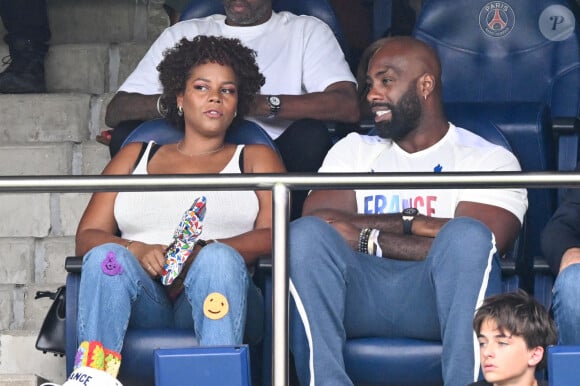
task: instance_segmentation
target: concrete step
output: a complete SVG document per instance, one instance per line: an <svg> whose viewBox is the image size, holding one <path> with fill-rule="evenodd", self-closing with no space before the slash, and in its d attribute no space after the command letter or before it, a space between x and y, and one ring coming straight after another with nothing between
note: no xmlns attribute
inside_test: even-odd
<svg viewBox="0 0 580 386"><path fill-rule="evenodd" d="M153 40L169 24L161 6L164 0L49 0L48 5L53 39L45 62L48 94L0 95L0 176L37 175L81 175L99 174L109 159L108 148L94 141L95 136L104 128L104 108L118 87L133 69ZM0 194L0 311L0 386L22 386L37 385L46 380L60 384L65 381L65 359L51 354L43 354L34 347L39 329L52 302L48 299L34 300L37 290L55 290L65 282L64 258L74 253L74 236L78 222L90 198L89 193L30 193L26 194ZM6 45L0 45L0 57L9 54ZM0 36L5 35L0 24Z"/></svg>
<svg viewBox="0 0 580 386"><path fill-rule="evenodd" d="M4 237L28 237L43 238L51 236L75 236L77 225L90 198L90 193L68 193L64 194L52 193L24 193L20 194L2 193L0 197L0 234ZM4 254L0 253L1 258L8 258Z"/></svg>
<svg viewBox="0 0 580 386"><path fill-rule="evenodd" d="M0 318L0 325L2 333L8 333L8 329L28 331L34 334L38 333L53 302L49 297L37 299L34 297L38 291L49 291L54 292L65 283L64 257L70 256L70 253L54 256L53 260L59 259L58 265L54 260L51 264L59 266L60 270L59 274L60 278L58 282L51 283L27 284L21 284L16 288L11 288L6 285L14 282L14 280L4 283L0 287L0 303L4 306L2 315Z"/></svg>
<svg viewBox="0 0 580 386"><path fill-rule="evenodd" d="M35 374L40 377L55 383L62 384L66 378L65 359L66 358L49 354L45 354L35 349L35 344L37 336L37 331L15 330L3 332L0 336L0 369L0 374Z"/></svg>
<svg viewBox="0 0 580 386"><path fill-rule="evenodd" d="M162 7L164 0L51 0L48 1L49 21L51 32L51 44L74 43L101 43L139 41L153 41L163 29L169 25L168 16ZM4 26L0 22L0 36L4 36L5 32Z"/></svg>
<svg viewBox="0 0 580 386"><path fill-rule="evenodd" d="M71 44L57 44L50 47L45 63L46 82L47 92L51 93L68 92L78 92L92 94L99 94L116 91L120 85L134 69L149 47L150 43L140 43L128 42L119 44L97 43ZM9 54L7 45L0 45L0 58ZM0 66L0 71L4 70L7 66Z"/></svg>
<svg viewBox="0 0 580 386"><path fill-rule="evenodd" d="M94 96L76 93L68 93L64 94L10 94L0 95L0 145L45 142L70 142L79 143L85 141L94 141L97 134L106 127L104 121L105 109L113 93Z"/></svg>
<svg viewBox="0 0 580 386"><path fill-rule="evenodd" d="M8 145L0 146L0 175L7 176L32 175L99 175L109 160L109 148L95 141L86 141L80 144L76 144L72 142L50 142Z"/></svg>
<svg viewBox="0 0 580 386"><path fill-rule="evenodd" d="M150 43L136 43L131 42L118 44L64 44L51 47L47 56L45 65L47 88L47 92L81 92L93 94L99 94L116 91L120 85L134 69L149 47Z"/></svg>
<svg viewBox="0 0 580 386"><path fill-rule="evenodd" d="M0 175L72 175L73 153L74 144L71 142L56 142L54 143L36 143L24 145L0 146Z"/></svg>
<svg viewBox="0 0 580 386"><path fill-rule="evenodd" d="M75 144L71 142L61 142L21 144L0 146L0 175L8 176L27 175L99 175L109 160L109 152L107 147L94 141L87 141L80 144Z"/></svg>
<svg viewBox="0 0 580 386"><path fill-rule="evenodd" d="M101 0L97 2L93 0L50 0L49 5L49 19L52 35L51 43L108 42L153 41L165 27L169 25L168 16L162 7L164 0Z"/></svg>
<svg viewBox="0 0 580 386"><path fill-rule="evenodd" d="M0 386L38 386L47 381L46 379L37 376L32 374L0 374Z"/></svg>
<svg viewBox="0 0 580 386"><path fill-rule="evenodd" d="M0 143L7 144L44 141L45 142L62 142L66 141L79 142L89 139L89 124L91 101L91 96L87 94L74 94L38 94L0 95L0 137Z"/></svg>

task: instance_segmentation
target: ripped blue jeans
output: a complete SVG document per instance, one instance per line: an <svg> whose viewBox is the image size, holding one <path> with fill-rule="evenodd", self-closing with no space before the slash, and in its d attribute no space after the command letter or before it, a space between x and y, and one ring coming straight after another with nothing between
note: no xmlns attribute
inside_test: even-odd
<svg viewBox="0 0 580 386"><path fill-rule="evenodd" d="M242 343L246 321L246 309L250 307L248 320L252 325L249 340L258 340L255 335L261 335L263 319L263 300L259 289L253 284L243 259L237 251L223 243L212 243L202 249L192 264L184 282L185 291L173 302L167 296L163 285L150 277L130 251L118 244L108 243L94 248L84 256L79 293L78 322L78 341L100 341L106 348L121 352L127 327L154 328L191 328L201 345L236 345ZM210 306L214 300L215 293L223 294L229 310L221 309L221 315L214 314ZM206 313L203 305L207 298Z"/></svg>

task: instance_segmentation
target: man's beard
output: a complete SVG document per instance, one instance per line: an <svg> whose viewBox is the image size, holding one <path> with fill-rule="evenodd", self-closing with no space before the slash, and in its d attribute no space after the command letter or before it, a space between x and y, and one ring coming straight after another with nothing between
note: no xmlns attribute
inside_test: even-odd
<svg viewBox="0 0 580 386"><path fill-rule="evenodd" d="M266 10L266 2L262 3L262 5L257 8L252 8L252 6L244 1L243 0L239 1L236 0L235 2L243 2L248 7L246 12L242 14L230 12L229 9L230 4L235 1L229 0L223 0L227 20L231 23L235 25L239 25L243 26L250 25L254 25L265 16Z"/></svg>
<svg viewBox="0 0 580 386"><path fill-rule="evenodd" d="M422 111L420 101L416 91L411 84L408 89L403 95L396 105L385 104L391 111L391 117L390 121L379 122L375 124L376 130L378 135L383 138L390 139L394 141L398 141L404 138L417 127Z"/></svg>

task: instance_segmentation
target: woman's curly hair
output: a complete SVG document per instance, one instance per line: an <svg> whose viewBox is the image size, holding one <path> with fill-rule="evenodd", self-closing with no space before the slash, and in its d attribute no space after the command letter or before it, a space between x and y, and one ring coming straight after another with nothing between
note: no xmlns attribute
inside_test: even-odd
<svg viewBox="0 0 580 386"><path fill-rule="evenodd" d="M182 129L184 128L184 118L177 114L177 104L176 99L178 94L185 92L186 82L193 68L201 64L214 63L231 67L236 77L238 98L237 115L235 119L241 119L249 112L255 96L265 82L265 78L260 72L255 60L256 52L244 46L238 39L212 36L199 35L190 40L184 38L172 48L167 49L164 53L164 58L157 67L159 78L164 90L162 98L167 110L167 119L176 126Z"/></svg>

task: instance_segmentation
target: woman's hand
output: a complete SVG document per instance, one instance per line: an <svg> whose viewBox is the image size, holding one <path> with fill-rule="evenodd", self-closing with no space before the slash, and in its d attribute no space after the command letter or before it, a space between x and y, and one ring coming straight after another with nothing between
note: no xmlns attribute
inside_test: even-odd
<svg viewBox="0 0 580 386"><path fill-rule="evenodd" d="M164 274L165 252L168 246L157 244L152 245L139 242L134 242L130 244L129 249L137 259L146 272L153 278L159 277Z"/></svg>

